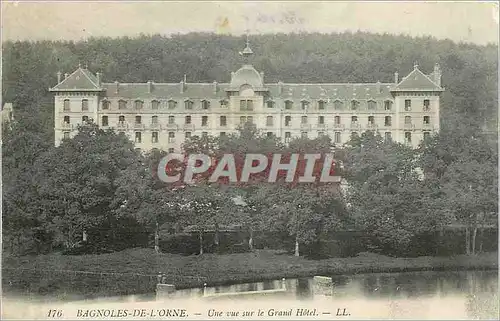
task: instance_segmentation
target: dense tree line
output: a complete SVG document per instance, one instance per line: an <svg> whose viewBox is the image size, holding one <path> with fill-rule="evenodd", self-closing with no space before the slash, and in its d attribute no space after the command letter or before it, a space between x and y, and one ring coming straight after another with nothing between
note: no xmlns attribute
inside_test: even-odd
<svg viewBox="0 0 500 321"><path fill-rule="evenodd" d="M249 231L248 245L251 250L253 231L264 230L286 234L295 240L295 253L299 255L301 245L316 242L330 233L348 228L360 229L373 236L366 244L369 249L403 256L412 237L458 222L466 226L466 254L477 251L476 237L497 211L497 149L485 129L496 129L497 101L497 47L457 44L447 40L361 33L266 35L251 37L255 68L263 71L267 82L339 82L392 81L396 69L402 75L410 72L416 60L424 71L431 71L435 61L441 64L445 91L442 98L441 120L442 131L414 151L398 144L385 142L377 135L368 133L352 140L346 148L335 152L344 164L348 189L301 186L259 184L228 189L202 182L196 186L173 188L156 179L155 167L164 152L155 150L147 155L136 153L131 142L113 132L106 132L94 126L81 127L77 137L53 148L53 99L47 89L55 84L57 71L72 72L80 61L94 71L104 72L104 81L143 82L148 80L178 82L186 74L188 81L228 81L229 74L241 64L237 54L244 42L238 37L194 33L169 37L147 35L136 38L98 38L80 41L3 42L3 102L13 102L16 120L3 128L3 244L10 253L34 253L75 247L87 238L105 242L101 247L133 247L139 240L129 236L150 233L158 250L159 229L166 224L178 231L193 226L199 233L201 254L203 250L204 229L236 223ZM238 134L225 138L194 138L185 146L187 150L218 154L226 152L256 152L327 151L334 147L329 140L297 140L286 146L264 137L257 131L247 128ZM245 205L235 205L234 197L243 197Z"/></svg>

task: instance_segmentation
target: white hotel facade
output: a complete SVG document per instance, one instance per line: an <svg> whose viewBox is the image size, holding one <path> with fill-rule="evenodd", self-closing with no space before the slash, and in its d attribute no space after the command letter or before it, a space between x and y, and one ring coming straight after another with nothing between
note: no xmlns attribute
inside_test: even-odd
<svg viewBox="0 0 500 321"><path fill-rule="evenodd" d="M190 83L183 81L176 83L159 83L151 81L139 83L102 82L102 75L81 67L63 77L58 72L58 84L48 90L54 93L55 123L55 144L59 145L62 140L73 136L79 125L91 120L95 122L102 128L112 128L125 133L142 151L157 148L172 152L180 152L184 141L193 135L225 135L236 130L243 122L251 122L268 135L280 137L285 142L295 137L315 137L328 134L336 144L345 144L353 133L358 134L369 129L378 132L386 139L390 139L416 147L423 138L439 130L440 95L444 90L441 86L441 71L437 63L430 74L423 73L417 66L405 77L400 80L396 71L392 83L266 83L264 75L248 63L230 75L230 81L225 83ZM246 58L253 53L247 43L242 55Z"/></svg>

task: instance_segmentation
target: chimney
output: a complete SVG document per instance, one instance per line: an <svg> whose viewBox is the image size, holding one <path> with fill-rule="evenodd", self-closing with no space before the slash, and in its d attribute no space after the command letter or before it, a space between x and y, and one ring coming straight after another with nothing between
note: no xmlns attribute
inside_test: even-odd
<svg viewBox="0 0 500 321"><path fill-rule="evenodd" d="M153 89L153 84L151 80L149 80L147 84L148 84L148 93L152 93Z"/></svg>
<svg viewBox="0 0 500 321"><path fill-rule="evenodd" d="M213 93L215 94L217 93L218 85L217 81L214 81L213 84Z"/></svg>
<svg viewBox="0 0 500 321"><path fill-rule="evenodd" d="M61 81L61 73L59 70L57 73L57 83L59 84Z"/></svg>
<svg viewBox="0 0 500 321"><path fill-rule="evenodd" d="M119 92L119 82L117 81L114 82L115 86L115 93L118 94Z"/></svg>
<svg viewBox="0 0 500 321"><path fill-rule="evenodd" d="M381 84L379 80L378 80L376 84L376 87L377 93L381 93Z"/></svg>
<svg viewBox="0 0 500 321"><path fill-rule="evenodd" d="M68 79L69 74L67 73L64 74L66 80L67 77Z"/></svg>
<svg viewBox="0 0 500 321"><path fill-rule="evenodd" d="M180 92L181 94L184 93L185 88L185 84L184 81L181 81L180 84Z"/></svg>
<svg viewBox="0 0 500 321"><path fill-rule="evenodd" d="M439 64L437 62L434 66L434 70L433 74L434 78L434 82L438 85L441 86L441 76L442 76Z"/></svg>
<svg viewBox="0 0 500 321"><path fill-rule="evenodd" d="M278 82L278 94L281 95L283 91L283 82L279 81Z"/></svg>
<svg viewBox="0 0 500 321"><path fill-rule="evenodd" d="M399 83L399 75L397 71L394 73L394 83L397 84Z"/></svg>
<svg viewBox="0 0 500 321"><path fill-rule="evenodd" d="M102 73L98 72L96 74L97 81L97 85L100 86L101 86L101 74Z"/></svg>

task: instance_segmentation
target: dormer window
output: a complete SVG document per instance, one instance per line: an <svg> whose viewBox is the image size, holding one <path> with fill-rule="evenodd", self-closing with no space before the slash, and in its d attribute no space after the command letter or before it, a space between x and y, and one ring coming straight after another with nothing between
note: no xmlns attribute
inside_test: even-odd
<svg viewBox="0 0 500 321"><path fill-rule="evenodd" d="M143 108L143 101L140 100L136 100L134 103L134 107L137 111L138 110Z"/></svg>
<svg viewBox="0 0 500 321"><path fill-rule="evenodd" d="M187 100L184 102L184 106L186 110L192 110L193 108L193 102L191 100Z"/></svg>
<svg viewBox="0 0 500 321"><path fill-rule="evenodd" d="M247 111L253 111L253 101L251 100L240 100L240 110Z"/></svg>
<svg viewBox="0 0 500 321"><path fill-rule="evenodd" d="M337 100L335 101L334 102L334 109L337 110L341 110L343 107L343 103L341 101Z"/></svg>
<svg viewBox="0 0 500 321"><path fill-rule="evenodd" d="M82 111L88 111L89 108L88 99L83 99L82 102Z"/></svg>
<svg viewBox="0 0 500 321"><path fill-rule="evenodd" d="M126 109L127 107L127 102L124 100L119 100L119 109Z"/></svg>
<svg viewBox="0 0 500 321"><path fill-rule="evenodd" d="M151 103L151 108L156 110L159 109L160 103L158 100L152 100Z"/></svg>
<svg viewBox="0 0 500 321"><path fill-rule="evenodd" d="M358 110L359 108L359 102L355 100L352 100L351 103L351 110Z"/></svg>
<svg viewBox="0 0 500 321"><path fill-rule="evenodd" d="M168 105L168 109L175 109L177 104L177 102L173 100L169 100L167 104Z"/></svg>
<svg viewBox="0 0 500 321"><path fill-rule="evenodd" d="M309 102L304 100L304 101L301 102L302 111L303 110L304 110L308 109L309 105Z"/></svg>
<svg viewBox="0 0 500 321"><path fill-rule="evenodd" d="M289 100L288 100L286 101L285 102L285 109L292 109L293 107L293 101Z"/></svg>
<svg viewBox="0 0 500 321"><path fill-rule="evenodd" d="M201 103L202 109L207 110L210 108L210 102L206 100L203 100Z"/></svg>
<svg viewBox="0 0 500 321"><path fill-rule="evenodd" d="M320 110L324 110L326 107L326 101L321 100L319 101L318 102L318 109Z"/></svg>
<svg viewBox="0 0 500 321"><path fill-rule="evenodd" d="M104 100L102 103L102 109L105 110L109 110L110 108L110 101Z"/></svg>
<svg viewBox="0 0 500 321"><path fill-rule="evenodd" d="M267 102L267 108L274 108L275 103L273 102L275 101L269 100Z"/></svg>
<svg viewBox="0 0 500 321"><path fill-rule="evenodd" d="M371 100L370 99L367 103L368 110L375 110L376 108L377 103L375 101Z"/></svg>
<svg viewBox="0 0 500 321"><path fill-rule="evenodd" d="M384 103L384 110L389 111L392 109L392 101L386 100Z"/></svg>
<svg viewBox="0 0 500 321"><path fill-rule="evenodd" d="M224 100L220 100L220 107L223 108L227 108L228 106L228 101L223 99Z"/></svg>

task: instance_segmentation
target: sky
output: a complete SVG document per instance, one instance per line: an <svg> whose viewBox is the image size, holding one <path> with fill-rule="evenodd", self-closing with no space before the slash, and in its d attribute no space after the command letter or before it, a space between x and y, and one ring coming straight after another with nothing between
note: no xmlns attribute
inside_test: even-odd
<svg viewBox="0 0 500 321"><path fill-rule="evenodd" d="M196 31L223 33L241 35L248 29L250 34L260 33L289 32L321 32L364 31L379 33L402 34L413 36L431 36L441 39L448 39L479 44L498 43L499 33L498 2L402 2L316 2L310 1L276 2L238 2L234 1L214 2L121 1L78 2L72 1L46 2L10 1L3 0L2 5L2 40L31 40L50 39L79 40L91 37L107 36L111 37L124 36L134 36L140 34L168 34Z"/></svg>

